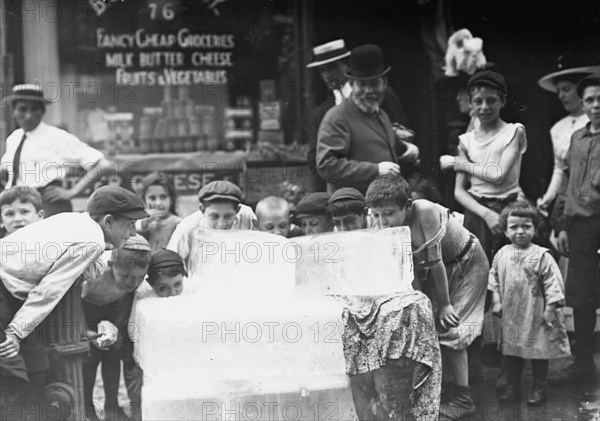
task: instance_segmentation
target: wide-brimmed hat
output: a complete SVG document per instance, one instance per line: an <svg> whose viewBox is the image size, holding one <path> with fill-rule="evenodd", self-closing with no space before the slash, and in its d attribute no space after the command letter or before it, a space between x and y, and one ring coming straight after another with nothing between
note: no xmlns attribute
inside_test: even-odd
<svg viewBox="0 0 600 421"><path fill-rule="evenodd" d="M314 57L314 61L309 64L305 67L310 68L319 66L345 58L350 56L350 52L346 49L345 45L344 40L341 39L333 41L318 46L313 48Z"/></svg>
<svg viewBox="0 0 600 421"><path fill-rule="evenodd" d="M391 68L392 67L384 65L383 54L381 48L376 45L370 44L366 44L355 48L351 51L348 70L346 72L346 76L351 79L364 80L372 79L380 77L388 73Z"/></svg>
<svg viewBox="0 0 600 421"><path fill-rule="evenodd" d="M585 46L573 46L565 53L559 56L552 71L538 80L538 85L544 90L556 93L558 92L555 82L555 78L562 77L574 76L581 75L580 79L590 74L600 75L600 58L596 57L585 50Z"/></svg>
<svg viewBox="0 0 600 421"><path fill-rule="evenodd" d="M52 102L45 98L42 88L36 84L20 84L14 86L11 93L4 97L4 102L10 102L12 106L16 101L32 101L39 102L47 104Z"/></svg>

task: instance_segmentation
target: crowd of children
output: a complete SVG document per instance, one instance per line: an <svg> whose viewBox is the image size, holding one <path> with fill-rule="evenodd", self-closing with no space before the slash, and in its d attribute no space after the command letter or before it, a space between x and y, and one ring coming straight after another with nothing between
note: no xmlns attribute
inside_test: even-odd
<svg viewBox="0 0 600 421"><path fill-rule="evenodd" d="M86 213L64 213L45 219L40 193L30 187L11 187L0 194L0 213L6 241L16 244L29 241L52 241L79 250L61 250L56 259L35 261L23 250L2 245L0 354L3 382L16 379L3 390L2 402L17 399L18 384L43 380L35 375L48 368L46 363L38 367L26 360L39 361L40 348L29 336L79 277L83 280L82 300L91 347L83 367L86 418L98 419L92 396L99 363L105 391L105 419L123 417L117 401L121 364L134 415L140 417L142 372L132 356L136 330L131 328L137 301L149 297L170 297L183 293L186 276L196 268L198 237L205 230L258 230L288 237L370 228L410 227L417 286L432 300L446 375L439 414L442 419L459 419L476 411L469 387L469 346L482 332L486 299L499 327L498 339L508 383L498 396L501 403L520 400L520 378L525 358L532 361L534 386L526 403L539 406L547 400L546 383L549 359L567 356L571 353L561 310L566 301L576 307L583 322L576 319L577 362L581 379L594 378L593 343L577 331L577 324L588 326L584 334L589 335L590 312L598 306L597 252L600 247L600 79L588 76L577 87L590 123L576 133L567 159L571 169L565 196L566 203L557 228L559 248L577 262L569 276L575 284L566 288L551 251L534 243L539 224L538 210L528 204L519 185L521 158L527 146L524 126L503 122L499 113L506 101L507 87L503 77L492 70L475 73L468 86L472 106L481 124L461 137L458 157L442 156L442 165L452 165L457 173L455 197L464 208L464 217L441 206L434 187L426 181L411 180L410 186L400 175L382 175L370 184L365 196L354 188L344 187L332 193L308 193L293 208L284 197L268 196L257 203L256 212L244 204L241 188L226 180L208 183L198 192L199 210L184 219L177 215L175 190L166 174L154 173L144 179L141 198L126 190L111 185L97 190L89 199ZM66 260L63 256L84 256Z"/></svg>

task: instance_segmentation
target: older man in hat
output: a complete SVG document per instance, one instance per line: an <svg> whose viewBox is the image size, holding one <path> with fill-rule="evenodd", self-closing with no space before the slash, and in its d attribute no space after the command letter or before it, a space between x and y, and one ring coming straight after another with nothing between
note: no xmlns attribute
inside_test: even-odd
<svg viewBox="0 0 600 421"><path fill-rule="evenodd" d="M322 79L329 90L327 97L312 113L309 128L309 149L307 155L308 165L315 178L315 190L320 191L326 188L324 180L319 176L316 165L316 149L319 127L327 111L347 98L351 95L352 89L346 73L348 66L347 62L350 52L346 49L344 40L340 39L313 48L314 56L314 61L308 64L306 68L317 68ZM412 137L412 132L406 128L408 122L400 101L392 89L388 86L385 90L381 106L387 113L392 123L397 124L399 128L404 128L399 131L407 138ZM402 143L398 143L400 156L404 154L408 156L416 152L413 145ZM412 151L406 154L408 148Z"/></svg>
<svg viewBox="0 0 600 421"><path fill-rule="evenodd" d="M12 115L19 127L6 139L6 152L0 161L2 173L7 175L6 186L11 187L17 185L25 185L38 189L42 195L44 209L47 216L62 212L70 212L72 208L70 200L99 178L102 172L111 165L100 152L92 148L70 133L42 121L48 102L40 86L35 84L22 84L14 86L13 91L4 99L12 105ZM63 181L75 167L84 168L85 175L69 189L63 188Z"/></svg>
<svg viewBox="0 0 600 421"><path fill-rule="evenodd" d="M351 94L337 106L330 109L326 114L319 128L317 144L316 162L319 175L329 184L328 189L333 191L343 187L353 187L364 193L370 182L378 176L390 173L400 174L400 167L396 147L397 140L392 123L387 113L381 108L387 87L387 74L391 68L384 66L382 50L377 45L363 45L352 50L345 76L350 80ZM410 158L415 159L416 151L410 150Z"/></svg>

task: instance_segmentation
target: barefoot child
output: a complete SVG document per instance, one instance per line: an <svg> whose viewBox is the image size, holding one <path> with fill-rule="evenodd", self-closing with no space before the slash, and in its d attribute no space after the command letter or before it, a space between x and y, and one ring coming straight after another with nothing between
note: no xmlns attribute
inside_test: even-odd
<svg viewBox="0 0 600 421"><path fill-rule="evenodd" d="M454 395L449 401L440 406L440 418L456 419L475 413L475 404L471 396L468 380L468 366L467 347L482 333L483 313L489 265L477 238L452 217L448 209L426 200L411 200L407 182L402 177L395 175L380 176L372 182L367 191L366 202L371 209L373 216L382 228L401 226L409 226L416 269L421 268L428 268L432 275L434 284L432 289L437 293L431 296L439 328L438 334L444 360L449 366L454 382Z"/></svg>
<svg viewBox="0 0 600 421"><path fill-rule="evenodd" d="M308 194L301 199L296 206L296 214L295 218L297 222L307 235L317 234L330 231L331 225L331 218L327 210L327 205L330 195L325 192L315 192Z"/></svg>
<svg viewBox="0 0 600 421"><path fill-rule="evenodd" d="M495 256L490 273L488 289L493 292L492 307L493 314L502 318L502 330L501 349L504 356L508 383L503 393L499 394L499 401L506 403L520 401L520 380L525 359L531 359L533 376L533 389L527 401L528 405L540 405L547 400L546 385L549 359L566 357L570 355L568 339L560 307L564 305L564 284L559 269L549 250L532 243L539 221L536 210L527 203L517 202L506 207L501 214L501 224L512 244L504 246Z"/></svg>
<svg viewBox="0 0 600 421"><path fill-rule="evenodd" d="M146 204L149 217L139 221L136 225L137 231L147 239L153 252L160 250L166 247L170 238L181 219L176 213L175 207L177 198L175 188L164 173L153 173L144 178L142 182L142 198Z"/></svg>

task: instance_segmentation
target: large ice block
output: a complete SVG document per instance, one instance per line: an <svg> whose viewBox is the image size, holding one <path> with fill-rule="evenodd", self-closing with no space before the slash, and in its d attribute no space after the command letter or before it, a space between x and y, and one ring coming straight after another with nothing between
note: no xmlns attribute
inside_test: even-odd
<svg viewBox="0 0 600 421"><path fill-rule="evenodd" d="M148 298L139 302L135 316L137 334L134 338L136 359L144 370L143 419L219 419L216 414L229 413L229 419L242 420L246 410L272 411L268 419L289 419L286 411L300 411L301 416L292 419L313 420L317 411L338 415L329 419L352 420L356 418L343 353L341 307L333 298L295 294L281 299L250 297L245 301L232 302L225 297L191 295L168 298ZM230 415L237 410L238 415Z"/></svg>
<svg viewBox="0 0 600 421"><path fill-rule="evenodd" d="M296 290L313 294L348 295L383 295L412 289L412 282L414 277L410 233L409 227L398 227L378 231L372 230L355 231L294 238L299 250L299 258L296 264Z"/></svg>
<svg viewBox="0 0 600 421"><path fill-rule="evenodd" d="M345 374L345 366L342 341L342 307L335 301L327 297L311 297L298 294L283 300L275 300L249 297L245 302L239 301L234 303L225 297L191 295L168 298L147 298L138 303L135 319L137 331L134 337L136 358L144 370L147 379L194 379L200 376L204 379L231 380L303 376L309 374L317 375Z"/></svg>
<svg viewBox="0 0 600 421"><path fill-rule="evenodd" d="M275 296L288 295L294 290L294 279L296 247L283 237L256 231L239 231L197 230L194 235L194 241L191 245L188 266L188 282L185 287L187 293L194 293L199 290L203 295L209 291L213 294L242 297L268 295Z"/></svg>

